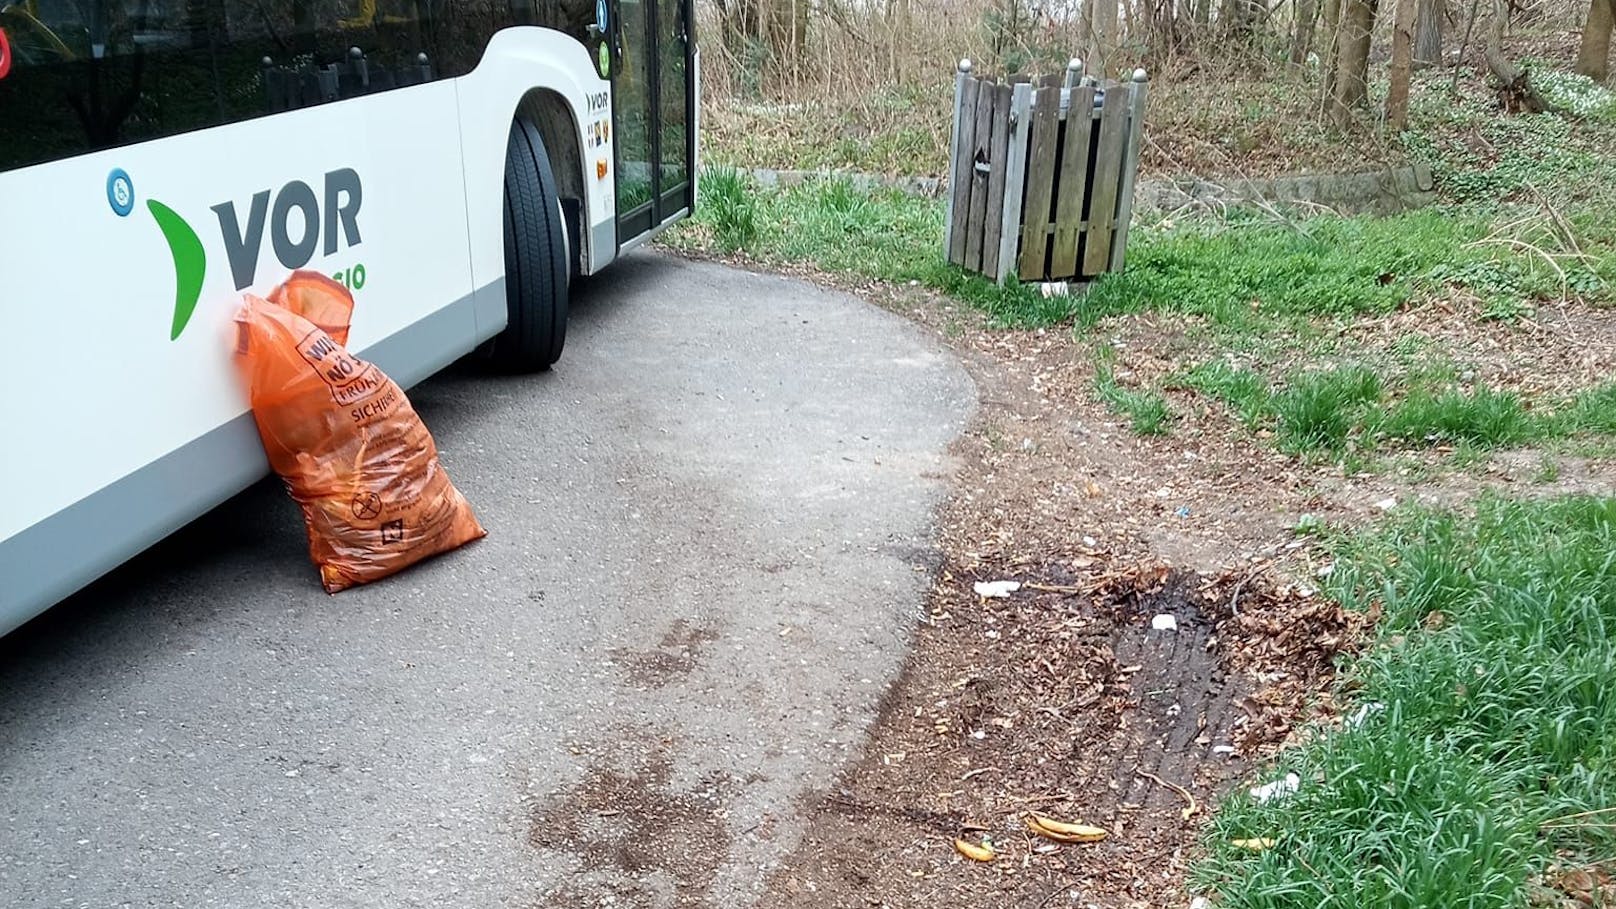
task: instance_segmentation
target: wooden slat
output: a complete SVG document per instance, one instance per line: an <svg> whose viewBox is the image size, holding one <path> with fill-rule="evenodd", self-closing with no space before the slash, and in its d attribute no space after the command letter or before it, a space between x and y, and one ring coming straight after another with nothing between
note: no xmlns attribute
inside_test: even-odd
<svg viewBox="0 0 1616 909"><path fill-rule="evenodd" d="M1090 85L1071 89L1068 117L1064 125L1064 142L1056 185L1056 228L1049 270L1052 279L1063 280L1077 276L1078 247L1087 188L1093 120L1089 114L1093 106L1094 90Z"/></svg>
<svg viewBox="0 0 1616 909"><path fill-rule="evenodd" d="M1001 224L1000 249L994 278L1002 287L1016 270L1017 248L1020 237L1021 205L1023 199L1031 129L1030 114L1033 90L1031 84L1019 83L1014 85L1011 104L1011 120L1003 166L1006 171L1003 202L1000 214Z"/></svg>
<svg viewBox="0 0 1616 909"><path fill-rule="evenodd" d="M1145 109L1147 85L1143 78L1144 72L1139 70L1132 84L1130 100L1130 124L1118 205L1117 223L1108 267L1110 271L1117 272L1123 269L1127 240L1129 233L1141 146Z"/></svg>
<svg viewBox="0 0 1616 909"><path fill-rule="evenodd" d="M964 268L981 272L982 267L985 227L984 222L989 186L989 173L975 168L976 162L989 163L993 125L995 86L990 79L980 83L973 140L971 184Z"/></svg>
<svg viewBox="0 0 1616 909"><path fill-rule="evenodd" d="M1123 87L1111 82L1106 88L1100 123L1087 232L1082 265L1082 275L1086 277L1100 274L1107 269L1112 238L1111 231L1114 223L1128 118L1128 101L1131 94Z"/></svg>
<svg viewBox="0 0 1616 909"><path fill-rule="evenodd" d="M952 183L950 187L951 198L949 234L949 261L958 265L964 265L969 211L976 108L980 84L977 79L968 76L963 79L960 97L959 130L953 151L954 159L950 171Z"/></svg>
<svg viewBox="0 0 1616 909"><path fill-rule="evenodd" d="M951 260L954 216L954 192L959 176L955 171L958 156L960 124L965 82L970 78L969 61L961 61L961 65L956 72L956 88L951 129L949 152L948 194L945 203L945 225L942 252L944 260Z"/></svg>
<svg viewBox="0 0 1616 909"><path fill-rule="evenodd" d="M999 260L1003 221L1002 217L1007 173L1006 163L1008 147L1010 112L1014 89L1009 85L996 85L993 90L993 104L991 138L989 157L991 170L985 207L982 273L996 278L999 273Z"/></svg>
<svg viewBox="0 0 1616 909"><path fill-rule="evenodd" d="M1065 77L1064 71L1059 73L1046 74L1038 79L1037 83L1040 88L1053 87L1059 88L1063 84Z"/></svg>
<svg viewBox="0 0 1616 909"><path fill-rule="evenodd" d="M1059 133L1059 87L1045 87L1037 90L1032 113L1031 152L1028 165L1025 200L1022 211L1022 230L1019 275L1023 281L1042 280L1046 267L1051 200L1055 170L1055 156Z"/></svg>

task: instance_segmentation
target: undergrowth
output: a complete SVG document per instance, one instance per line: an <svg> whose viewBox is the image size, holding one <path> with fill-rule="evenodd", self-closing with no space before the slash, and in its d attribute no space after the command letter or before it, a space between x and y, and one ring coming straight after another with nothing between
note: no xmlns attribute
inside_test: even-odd
<svg viewBox="0 0 1616 909"><path fill-rule="evenodd" d="M1283 753L1270 777L1293 773L1301 783L1293 794L1263 801L1240 791L1222 803L1206 837L1209 854L1196 871L1197 884L1226 909L1346 909L1350 907L1512 907L1538 903L1534 880L1552 860L1568 868L1590 868L1616 848L1616 700L1609 689L1616 658L1616 499L1579 497L1535 503L1483 498L1473 518L1417 510L1363 536L1338 540L1328 591L1351 610L1381 613L1376 642L1342 677L1351 720Z"/></svg>
<svg viewBox="0 0 1616 909"><path fill-rule="evenodd" d="M701 200L694 219L666 235L671 246L691 251L706 249L727 254L742 253L759 262L806 264L825 271L845 273L897 283L915 282L936 289L988 313L997 324L1007 327L1037 327L1071 321L1075 298L1062 296L1046 297L1034 288L1012 282L1006 287L943 262L940 247L943 225L943 203L895 190L861 190L844 179L831 178L778 189L761 189L729 167L709 167L701 175Z"/></svg>

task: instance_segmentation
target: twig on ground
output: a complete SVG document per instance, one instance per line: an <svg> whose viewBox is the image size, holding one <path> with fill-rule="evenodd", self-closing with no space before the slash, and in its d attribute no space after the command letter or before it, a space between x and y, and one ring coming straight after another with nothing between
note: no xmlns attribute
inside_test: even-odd
<svg viewBox="0 0 1616 909"><path fill-rule="evenodd" d="M1176 784L1169 782L1154 774L1136 767L1134 772L1142 777L1149 779L1175 792L1187 801L1187 806L1181 810L1181 816L1185 821L1199 812L1199 806L1193 795L1185 788Z"/></svg>
<svg viewBox="0 0 1616 909"><path fill-rule="evenodd" d="M1063 884L1047 895L1036 905L1035 909L1043 909L1051 903L1051 901L1064 892L1071 891L1072 884Z"/></svg>
<svg viewBox="0 0 1616 909"><path fill-rule="evenodd" d="M1246 573L1237 583L1232 593L1230 604L1232 615L1240 616L1239 603L1240 595L1246 583L1262 573L1272 568L1273 562L1265 562Z"/></svg>

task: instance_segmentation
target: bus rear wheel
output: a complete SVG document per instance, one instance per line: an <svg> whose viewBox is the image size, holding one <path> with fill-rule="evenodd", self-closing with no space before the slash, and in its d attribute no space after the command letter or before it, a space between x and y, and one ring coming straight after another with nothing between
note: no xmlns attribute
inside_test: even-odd
<svg viewBox="0 0 1616 909"><path fill-rule="evenodd" d="M504 187L504 256L508 322L506 328L492 340L488 349L489 365L501 372L529 372L546 370L560 358L564 344L568 312L569 246L554 175L538 129L523 117L516 118L509 134Z"/></svg>

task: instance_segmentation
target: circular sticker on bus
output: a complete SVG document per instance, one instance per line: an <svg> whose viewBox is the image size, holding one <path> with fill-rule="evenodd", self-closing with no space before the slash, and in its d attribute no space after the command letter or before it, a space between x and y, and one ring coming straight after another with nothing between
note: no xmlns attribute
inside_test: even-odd
<svg viewBox="0 0 1616 909"><path fill-rule="evenodd" d="M114 212L121 217L127 217L133 209L135 197L131 178L123 169L119 168L111 171L108 176L106 187L109 204Z"/></svg>

